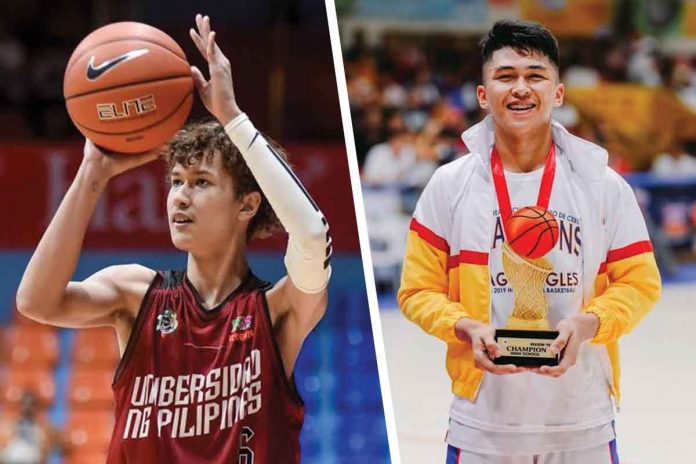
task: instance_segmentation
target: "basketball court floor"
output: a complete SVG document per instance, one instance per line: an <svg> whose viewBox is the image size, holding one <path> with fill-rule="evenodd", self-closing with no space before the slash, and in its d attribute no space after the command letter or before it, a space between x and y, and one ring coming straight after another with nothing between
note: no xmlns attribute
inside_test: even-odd
<svg viewBox="0 0 696 464"><path fill-rule="evenodd" d="M619 456L622 464L653 464L696 463L696 437L694 433L696 420L696 287L692 284L671 284L664 287L662 299L637 329L621 340L622 374L622 405L616 420ZM449 382L444 366L445 345L404 318L391 299L391 303L382 303L381 316L402 464L445 463L445 448L444 439L451 396Z"/></svg>

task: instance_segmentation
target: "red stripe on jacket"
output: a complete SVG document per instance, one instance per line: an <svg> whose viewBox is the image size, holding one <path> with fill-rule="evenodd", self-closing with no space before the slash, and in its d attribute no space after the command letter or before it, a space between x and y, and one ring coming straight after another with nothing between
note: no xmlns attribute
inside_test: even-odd
<svg viewBox="0 0 696 464"><path fill-rule="evenodd" d="M432 246L444 252L449 254L449 246L446 240L442 237L436 234L425 226L420 223L414 218L412 218L409 229L417 233L419 237L425 241Z"/></svg>
<svg viewBox="0 0 696 464"><path fill-rule="evenodd" d="M632 243L619 249L609 250L606 261L601 264L599 269L599 273L605 273L607 270L607 264L625 259L644 253L654 251L650 240L646 240Z"/></svg>
<svg viewBox="0 0 696 464"><path fill-rule="evenodd" d="M489 253L467 250L461 250L457 255L449 256L447 262L447 268L448 270L456 267L461 264L465 264L488 265Z"/></svg>

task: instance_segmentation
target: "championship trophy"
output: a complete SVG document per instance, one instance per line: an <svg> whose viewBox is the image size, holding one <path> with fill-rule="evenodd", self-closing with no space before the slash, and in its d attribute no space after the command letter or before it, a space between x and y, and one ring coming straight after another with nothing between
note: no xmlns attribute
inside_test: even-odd
<svg viewBox="0 0 696 464"><path fill-rule="evenodd" d="M502 351L502 355L494 360L494 364L513 364L519 366L527 366L558 365L560 356L550 350L551 344L558 337L558 332L549 330L548 313L548 303L544 288L547 276L553 271L552 265L545 257L557 243L558 237L557 233L558 227L554 217L544 208L534 206L521 209L510 218L510 227L508 231L508 240L502 245L503 269L514 294L514 304L505 329L496 329L495 339Z"/></svg>
<svg viewBox="0 0 696 464"><path fill-rule="evenodd" d="M518 366L558 365L559 356L551 352L550 347L558 332L549 330L548 313L548 304L544 290L545 279L553 269L549 261L544 257L533 259L523 257L514 252L508 244L503 243L503 268L514 295L514 306L505 328L496 330L495 339L502 351L502 355L494 360L494 364L514 364Z"/></svg>
<svg viewBox="0 0 696 464"><path fill-rule="evenodd" d="M536 205L521 208L513 213L501 159L495 145L491 154L491 170L506 240L502 246L503 268L514 295L514 304L505 329L497 329L494 336L503 354L492 361L496 364L513 364L519 366L529 366L558 365L561 356L550 351L551 345L558 336L558 331L549 331L548 312L548 303L544 290L547 276L553 269L551 263L544 257L555 247L559 238L559 227L554 215L548 210L556 167L555 144L551 143L545 162Z"/></svg>

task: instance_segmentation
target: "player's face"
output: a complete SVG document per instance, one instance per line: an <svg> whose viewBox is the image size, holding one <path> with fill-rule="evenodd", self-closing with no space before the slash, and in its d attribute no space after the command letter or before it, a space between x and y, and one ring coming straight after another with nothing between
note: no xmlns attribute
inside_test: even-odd
<svg viewBox="0 0 696 464"><path fill-rule="evenodd" d="M524 134L549 124L553 107L559 106L563 103L564 87L559 81L558 72L553 63L545 56L539 53L523 55L508 46L494 52L491 58L483 67L483 85L478 86L477 93L480 106L491 113L498 128L515 133Z"/></svg>
<svg viewBox="0 0 696 464"><path fill-rule="evenodd" d="M241 238L243 243L246 232L246 227L258 208L260 197L258 193L241 196L236 195L232 179L222 166L221 156L217 151L210 160L203 159L195 165L185 167L177 163L170 175L170 188L167 201L167 207L170 230L173 243L178 249L199 254L219 253Z"/></svg>

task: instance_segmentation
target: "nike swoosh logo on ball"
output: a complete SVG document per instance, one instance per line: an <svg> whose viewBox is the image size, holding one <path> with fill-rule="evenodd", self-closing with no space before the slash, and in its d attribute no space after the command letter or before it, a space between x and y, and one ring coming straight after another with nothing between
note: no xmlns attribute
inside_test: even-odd
<svg viewBox="0 0 696 464"><path fill-rule="evenodd" d="M121 63L140 56L143 55L149 51L148 49L140 49L131 51L112 59L105 61L98 66L94 66L95 57L93 56L90 58L87 69L87 78L90 80L95 80L109 70Z"/></svg>

